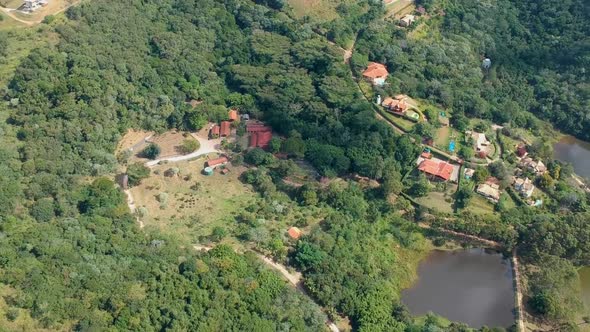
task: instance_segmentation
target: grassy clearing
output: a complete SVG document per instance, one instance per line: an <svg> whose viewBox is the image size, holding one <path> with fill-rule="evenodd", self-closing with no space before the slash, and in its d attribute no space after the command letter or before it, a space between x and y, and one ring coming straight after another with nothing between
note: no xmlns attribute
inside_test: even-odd
<svg viewBox="0 0 590 332"><path fill-rule="evenodd" d="M316 21L323 22L327 22L335 19L339 17L336 8L341 1L329 0L288 0L288 4L291 6L293 14L297 18L310 17Z"/></svg>
<svg viewBox="0 0 590 332"><path fill-rule="evenodd" d="M432 182L431 184L435 185L440 186L439 190L429 192L427 196L414 199L418 202L418 203L428 208L433 209L440 212L447 213L453 213L453 196L457 189L457 184L447 183L446 184L440 183L436 184ZM446 185L446 188L442 187Z"/></svg>
<svg viewBox="0 0 590 332"><path fill-rule="evenodd" d="M16 290L6 285L0 285L0 312L2 313L0 316L0 331L33 331L37 332L54 331L68 331L72 329L71 324L67 324L67 323L60 327L55 327L50 330L42 328L42 324L38 321L32 318L29 310L14 307L7 304L6 299L13 298L19 298L19 292Z"/></svg>
<svg viewBox="0 0 590 332"><path fill-rule="evenodd" d="M474 193L472 198L469 203L466 209L467 210L475 214L483 215L486 214L494 214L494 205L484 197L476 193Z"/></svg>
<svg viewBox="0 0 590 332"><path fill-rule="evenodd" d="M229 223L233 223L233 216L255 201L256 194L238 179L244 168L228 166L231 170L228 174L222 175L217 171L211 176L201 175L205 158L201 158L196 160L162 165L158 165L152 168L152 175L143 181L141 185L131 189L137 208L144 207L148 210L147 215L141 218L147 229L153 228L172 235L176 235L186 241L195 241L198 236L209 235L215 226L225 226ZM174 167L180 168L180 175L176 177L165 177L163 172ZM166 193L168 197L167 204L163 204L157 200L160 193Z"/></svg>
<svg viewBox="0 0 590 332"><path fill-rule="evenodd" d="M42 26L38 28L19 28L23 25L9 18L5 18L0 24L0 33L6 33L8 37L8 55L4 58L0 57L0 87L6 86L12 77L15 70L20 63L20 61L24 58L35 48L50 47L56 44L58 37L48 26Z"/></svg>

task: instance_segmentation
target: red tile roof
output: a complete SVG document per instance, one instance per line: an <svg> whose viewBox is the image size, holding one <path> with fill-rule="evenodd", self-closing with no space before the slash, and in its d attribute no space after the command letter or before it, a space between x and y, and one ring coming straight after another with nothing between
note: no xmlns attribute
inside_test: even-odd
<svg viewBox="0 0 590 332"><path fill-rule="evenodd" d="M219 136L220 132L220 127L217 125L215 125L211 130L211 135Z"/></svg>
<svg viewBox="0 0 590 332"><path fill-rule="evenodd" d="M419 170L428 174L433 175L448 181L451 177L453 171L453 167L451 164L444 162L439 162L428 159L423 160L419 166Z"/></svg>
<svg viewBox="0 0 590 332"><path fill-rule="evenodd" d="M257 147L258 143L258 137L257 132L255 132L251 134L250 139L249 146L252 147Z"/></svg>
<svg viewBox="0 0 590 332"><path fill-rule="evenodd" d="M249 146L252 147L257 147L264 148L268 147L269 143L272 138L272 133L269 131L265 131L261 132L253 132L251 133Z"/></svg>
<svg viewBox="0 0 590 332"><path fill-rule="evenodd" d="M371 62L368 65L367 69L363 72L363 76L369 78L377 78L386 77L388 74L388 72L385 66L385 65L379 63Z"/></svg>
<svg viewBox="0 0 590 332"><path fill-rule="evenodd" d="M228 161L227 157L223 156L218 158L209 160L206 162L206 166L209 167L214 167L223 164L227 163Z"/></svg>
<svg viewBox="0 0 590 332"><path fill-rule="evenodd" d="M296 227L290 227L288 231L289 236L294 239L298 239L300 238L302 234L301 235L301 230Z"/></svg>
<svg viewBox="0 0 590 332"><path fill-rule="evenodd" d="M263 124L248 124L246 130L248 133L257 132L272 131L272 128Z"/></svg>
<svg viewBox="0 0 590 332"><path fill-rule="evenodd" d="M230 122L226 121L222 121L221 124L220 136L225 137L229 136L231 131L231 126Z"/></svg>
<svg viewBox="0 0 590 332"><path fill-rule="evenodd" d="M228 116L231 122L232 121L237 121L238 119L238 111L234 109L233 109L228 112Z"/></svg>

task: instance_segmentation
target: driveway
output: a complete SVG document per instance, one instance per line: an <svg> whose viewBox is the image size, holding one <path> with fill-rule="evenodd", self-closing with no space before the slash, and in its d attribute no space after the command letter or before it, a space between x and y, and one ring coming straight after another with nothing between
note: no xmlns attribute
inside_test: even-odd
<svg viewBox="0 0 590 332"><path fill-rule="evenodd" d="M184 161L212 153L220 153L221 143L221 139L216 139L210 140L202 138L193 133L190 134L200 142L200 148L194 152L186 155L182 155L153 160L145 163L146 167L151 167L163 161L172 162Z"/></svg>

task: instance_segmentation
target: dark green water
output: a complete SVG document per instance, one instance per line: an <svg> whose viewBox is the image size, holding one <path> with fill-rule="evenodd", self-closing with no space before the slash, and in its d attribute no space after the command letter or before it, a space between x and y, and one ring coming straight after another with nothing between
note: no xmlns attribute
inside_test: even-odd
<svg viewBox="0 0 590 332"><path fill-rule="evenodd" d="M423 315L431 311L452 321L463 322L474 328L478 328L484 325L491 327L508 327L514 324L514 296L512 271L510 261L506 259L499 253L482 249L471 249L452 251L433 251L425 260L420 263L418 270L419 279L413 287L402 292L402 301L414 316Z"/></svg>
<svg viewBox="0 0 590 332"><path fill-rule="evenodd" d="M560 161L567 162L572 164L576 173L581 176L586 178L590 178L590 143L583 141L571 136L564 136L559 142L554 145L554 157Z"/></svg>

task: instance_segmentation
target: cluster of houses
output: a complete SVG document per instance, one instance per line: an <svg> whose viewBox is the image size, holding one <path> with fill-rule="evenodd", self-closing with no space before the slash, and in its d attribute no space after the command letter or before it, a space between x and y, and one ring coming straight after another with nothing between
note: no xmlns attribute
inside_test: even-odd
<svg viewBox="0 0 590 332"><path fill-rule="evenodd" d="M228 111L228 115L229 121L221 121L220 125L215 124L215 125L211 127L209 135L210 139L213 139L221 137L226 137L230 136L231 132L231 123L239 121L239 115L237 110L232 109Z"/></svg>
<svg viewBox="0 0 590 332"><path fill-rule="evenodd" d="M387 112L398 115L406 117L411 120L416 122L420 120L420 116L416 111L410 110L407 102L408 96L399 94L394 97L388 97L383 100L381 104Z"/></svg>
<svg viewBox="0 0 590 332"><path fill-rule="evenodd" d="M246 133L250 134L249 147L258 147L263 149L267 148L272 138L272 128L261 123L254 123L246 125Z"/></svg>
<svg viewBox="0 0 590 332"><path fill-rule="evenodd" d="M517 170L516 175L512 177L511 184L516 192L522 197L527 200L528 205L538 206L543 203L539 200L535 201L529 200L533 195L536 188L532 180L526 175L523 176L524 170L532 173L536 176L541 176L547 172L547 168L543 162L529 157L524 144L519 144L516 149L516 155L520 158L519 166L519 170ZM494 203L498 202L501 194L500 183L496 178L491 177L477 187L476 192ZM464 173L465 179L470 179L476 170L470 168L466 168Z"/></svg>

